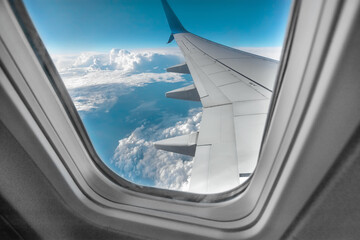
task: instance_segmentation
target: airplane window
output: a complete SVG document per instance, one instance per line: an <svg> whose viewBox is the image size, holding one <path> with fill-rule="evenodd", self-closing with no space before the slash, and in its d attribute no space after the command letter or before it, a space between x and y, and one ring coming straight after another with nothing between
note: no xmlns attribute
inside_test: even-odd
<svg viewBox="0 0 360 240"><path fill-rule="evenodd" d="M291 0L273 1L263 0L253 1L221 0L203 1L199 0L185 1L138 0L96 1L65 0L61 1L24 0L25 5L70 95L98 155L110 169L121 177L136 184L164 189L202 193L213 193L224 192L240 185L250 177L256 166L264 128L278 67L291 4Z"/></svg>

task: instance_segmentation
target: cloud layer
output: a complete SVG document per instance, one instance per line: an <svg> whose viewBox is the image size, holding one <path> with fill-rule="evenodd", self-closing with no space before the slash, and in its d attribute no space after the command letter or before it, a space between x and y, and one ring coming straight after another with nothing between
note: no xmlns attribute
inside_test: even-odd
<svg viewBox="0 0 360 240"><path fill-rule="evenodd" d="M71 96L78 111L93 111L100 108L107 108L116 102L118 96L128 93L135 87L140 87L153 82L177 82L184 81L184 78L178 74L164 72L165 68L180 63L182 58L179 52L174 50L165 51L163 50L139 50L131 52L123 49L113 49L108 53L84 53L72 56L67 55L63 56L53 56L53 60Z"/></svg>
<svg viewBox="0 0 360 240"><path fill-rule="evenodd" d="M173 153L157 150L153 147L153 142L163 139L192 133L198 130L202 114L201 109L190 109L188 117L184 118L177 116L166 117L164 122L159 125L147 127L143 125L134 130L129 136L120 140L114 154L112 162L118 170L119 175L133 182L162 188L186 191L188 190L193 161L191 157Z"/></svg>

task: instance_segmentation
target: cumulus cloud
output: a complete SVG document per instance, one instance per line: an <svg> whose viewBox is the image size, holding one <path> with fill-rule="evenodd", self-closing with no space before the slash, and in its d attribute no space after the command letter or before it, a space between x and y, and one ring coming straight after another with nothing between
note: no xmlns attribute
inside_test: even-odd
<svg viewBox="0 0 360 240"><path fill-rule="evenodd" d="M142 73L129 75L125 74L121 71L116 70L112 71L106 70L101 71L92 71L82 75L70 76L63 77L63 80L68 89L71 89L83 87L87 87L99 85L121 84L125 86L132 87L140 87L146 84L154 82L177 82L184 81L181 75L173 73Z"/></svg>
<svg viewBox="0 0 360 240"><path fill-rule="evenodd" d="M179 120L179 116L166 117L164 122L155 126L147 126L143 125L137 128L127 137L120 140L113 156L112 162L116 167L120 176L133 182L140 184L149 185L161 188L185 191L188 191L193 161L191 157L186 156L174 153L157 150L153 147L153 142L163 139L191 133L198 131L202 114L201 109L190 109L188 117Z"/></svg>
<svg viewBox="0 0 360 240"><path fill-rule="evenodd" d="M165 72L165 68L179 63L183 60L180 51L159 49L130 51L122 49L113 49L108 53L96 53L92 52L82 53L78 55L58 55L52 56L54 62L71 96L78 111L92 111L101 108L107 108L116 102L118 96L131 92L134 87L141 87L147 84L155 82L178 82L186 80L179 74Z"/></svg>
<svg viewBox="0 0 360 240"><path fill-rule="evenodd" d="M95 111L101 109L107 111L115 104L119 96L123 95L128 94L132 92L132 88L127 87L126 85L120 84L98 84L94 85L68 89L69 93L71 96L73 101L76 108L79 112L86 112Z"/></svg>

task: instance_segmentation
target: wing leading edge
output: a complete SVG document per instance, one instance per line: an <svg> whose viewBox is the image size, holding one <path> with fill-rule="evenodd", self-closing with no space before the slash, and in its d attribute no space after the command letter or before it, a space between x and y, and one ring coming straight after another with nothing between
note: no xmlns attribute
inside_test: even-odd
<svg viewBox="0 0 360 240"><path fill-rule="evenodd" d="M171 38L175 39L185 58L186 64L178 65L166 70L179 73L191 73L194 84L184 88L174 90L166 94L167 97L201 102L203 106L203 113L199 133L163 140L155 143L155 148L194 156L194 160L189 191L199 193L216 193L229 190L239 185L243 179L251 174L255 170L272 91L278 67L277 61L221 45L190 33L184 28L170 7L166 0L162 0L162 2L171 31Z"/></svg>

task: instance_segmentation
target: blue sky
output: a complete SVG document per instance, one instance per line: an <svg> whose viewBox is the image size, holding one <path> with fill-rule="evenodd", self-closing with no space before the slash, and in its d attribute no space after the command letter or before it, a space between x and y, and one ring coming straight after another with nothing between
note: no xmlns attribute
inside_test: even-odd
<svg viewBox="0 0 360 240"><path fill-rule="evenodd" d="M63 54L76 53L84 51L107 51L113 48L133 49L138 48L156 48L177 45L173 43L166 45L170 32L160 0L27 0L23 0L39 33L50 53L57 54ZM291 1L289 0L167 0L186 29L193 33L217 42L230 46L253 47L262 47L281 46L283 42Z"/></svg>

